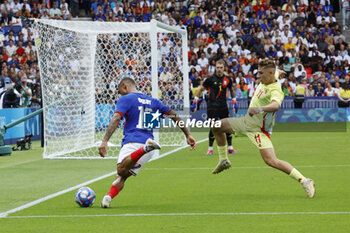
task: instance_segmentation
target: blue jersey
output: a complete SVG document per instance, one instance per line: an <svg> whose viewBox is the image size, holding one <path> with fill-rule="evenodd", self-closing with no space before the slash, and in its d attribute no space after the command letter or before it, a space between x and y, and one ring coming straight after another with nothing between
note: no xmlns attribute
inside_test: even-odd
<svg viewBox="0 0 350 233"><path fill-rule="evenodd" d="M166 116L171 110L170 108L163 104L158 100L147 95L142 93L130 93L119 98L117 105L116 113L118 113L126 119L123 133L124 137L122 141L122 146L127 143L131 142L140 143L145 143L148 138L154 139L153 135L153 131L149 129L143 129L143 122L138 122L143 120L143 114L145 111L154 112L158 110L162 115L162 116Z"/></svg>

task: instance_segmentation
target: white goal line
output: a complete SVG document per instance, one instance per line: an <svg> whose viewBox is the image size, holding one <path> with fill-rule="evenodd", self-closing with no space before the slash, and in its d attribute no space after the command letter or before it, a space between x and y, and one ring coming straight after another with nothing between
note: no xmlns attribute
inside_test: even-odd
<svg viewBox="0 0 350 233"><path fill-rule="evenodd" d="M214 168L212 167L197 167L193 168L189 167L190 168L181 167L183 168L143 168L143 170L211 170ZM350 164L346 164L342 165L296 165L293 167L302 168L324 168L343 167L350 167ZM273 169L273 168L266 165L267 166L242 166L236 167L232 166L228 171L230 170L239 169Z"/></svg>
<svg viewBox="0 0 350 233"><path fill-rule="evenodd" d="M196 216L219 215L345 215L350 214L350 212L346 211L344 212L241 212L207 213L153 213L149 214L145 213L133 214L132 213L126 214L111 214L89 215L54 215L32 216L10 216L6 218L64 218L71 218L94 217L136 217L141 216L139 217L152 216Z"/></svg>

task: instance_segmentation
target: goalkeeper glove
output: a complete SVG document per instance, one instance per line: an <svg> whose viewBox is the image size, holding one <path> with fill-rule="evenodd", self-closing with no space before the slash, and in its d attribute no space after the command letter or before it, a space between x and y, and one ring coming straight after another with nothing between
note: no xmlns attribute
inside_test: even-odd
<svg viewBox="0 0 350 233"><path fill-rule="evenodd" d="M197 109L197 107L199 99L196 95L191 106L190 107L191 112L195 112Z"/></svg>
<svg viewBox="0 0 350 233"><path fill-rule="evenodd" d="M235 115L238 111L238 108L236 98L233 98L232 102L233 104L233 108Z"/></svg>

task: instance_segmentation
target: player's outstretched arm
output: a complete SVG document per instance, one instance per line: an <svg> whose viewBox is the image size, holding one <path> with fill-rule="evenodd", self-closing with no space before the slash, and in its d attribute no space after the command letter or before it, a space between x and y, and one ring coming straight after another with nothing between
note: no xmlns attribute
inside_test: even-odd
<svg viewBox="0 0 350 233"><path fill-rule="evenodd" d="M185 125L177 124L181 130L182 130L186 137L187 142L191 147L190 149L192 150L196 148L196 140L194 139ZM173 121L178 123L179 122L182 120L172 109L168 115L168 117L172 119Z"/></svg>
<svg viewBox="0 0 350 233"><path fill-rule="evenodd" d="M232 85L230 88L230 93L232 100L236 98L235 93L235 91Z"/></svg>
<svg viewBox="0 0 350 233"><path fill-rule="evenodd" d="M119 123L122 118L122 117L119 113L115 113L112 118L110 122L107 130L101 144L99 148L99 153L101 157L105 157L107 154L107 144L110 138L113 134L115 130L119 124Z"/></svg>
<svg viewBox="0 0 350 233"><path fill-rule="evenodd" d="M230 93L232 100L234 112L236 114L238 112L238 108L235 94L235 91L232 85L230 88Z"/></svg>

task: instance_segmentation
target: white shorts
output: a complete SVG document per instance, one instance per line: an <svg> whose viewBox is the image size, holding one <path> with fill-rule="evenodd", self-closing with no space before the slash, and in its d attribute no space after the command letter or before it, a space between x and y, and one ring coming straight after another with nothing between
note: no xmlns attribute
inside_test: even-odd
<svg viewBox="0 0 350 233"><path fill-rule="evenodd" d="M146 144L138 143L126 143L121 149L119 153L117 164L120 164L124 159L126 157L132 153L133 152L139 149L145 145ZM136 176L140 170L152 157L155 151L151 151L142 156L136 163L134 167L128 171L133 175Z"/></svg>

